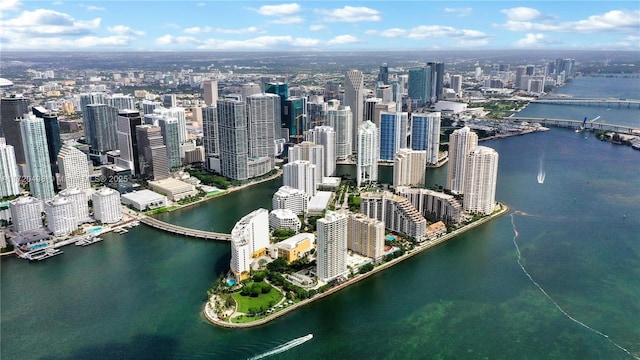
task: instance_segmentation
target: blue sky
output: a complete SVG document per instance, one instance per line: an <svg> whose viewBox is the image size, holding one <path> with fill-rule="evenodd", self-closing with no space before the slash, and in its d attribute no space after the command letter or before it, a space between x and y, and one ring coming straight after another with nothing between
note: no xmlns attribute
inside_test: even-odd
<svg viewBox="0 0 640 360"><path fill-rule="evenodd" d="M561 49L640 50L640 1L427 1L306 1L288 2L266 1L84 1L56 1L0 0L0 50L158 50L169 51L192 50L299 50L421 50L444 49L468 50L483 49Z"/></svg>

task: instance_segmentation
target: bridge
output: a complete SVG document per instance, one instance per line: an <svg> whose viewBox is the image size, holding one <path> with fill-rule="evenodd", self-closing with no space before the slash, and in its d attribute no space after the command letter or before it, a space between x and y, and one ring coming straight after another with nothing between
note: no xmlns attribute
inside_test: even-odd
<svg viewBox="0 0 640 360"><path fill-rule="evenodd" d="M504 118L504 120L515 121L522 121L538 123L544 126L564 127L566 128L579 129L583 122L583 120L551 118L520 117L514 116L512 117ZM585 130L595 131L596 130L604 131L608 130L620 133L625 133L638 135L640 132L640 127L634 127L625 125L602 123L591 121L587 121L585 125Z"/></svg>
<svg viewBox="0 0 640 360"><path fill-rule="evenodd" d="M530 101L535 103L552 104L577 105L596 106L605 106L609 107L613 105L617 105L617 107L621 107L626 106L628 109L632 106L638 106L640 109L640 100L636 99L627 99L605 98L580 98L558 97L543 97Z"/></svg>
<svg viewBox="0 0 640 360"><path fill-rule="evenodd" d="M145 215L139 216L139 221L154 228L179 235L210 240L231 241L231 234L211 232L200 230L183 227L165 222Z"/></svg>

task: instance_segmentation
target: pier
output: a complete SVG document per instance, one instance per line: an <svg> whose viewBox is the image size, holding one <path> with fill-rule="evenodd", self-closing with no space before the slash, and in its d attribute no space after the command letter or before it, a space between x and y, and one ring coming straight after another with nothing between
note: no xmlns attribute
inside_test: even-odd
<svg viewBox="0 0 640 360"><path fill-rule="evenodd" d="M147 225L155 228L161 230L175 234L180 235L197 238L210 240L229 241L232 239L230 234L211 232L183 227L165 222L145 215L139 216L139 221Z"/></svg>
<svg viewBox="0 0 640 360"><path fill-rule="evenodd" d="M583 120L552 118L518 117L514 116L512 117L504 118L504 120L515 121L522 121L538 123L544 126L562 127L566 128L577 129L581 127L584 120ZM585 125L585 130L592 131L607 131L607 130L620 133L635 134L640 134L640 127L633 127L625 125L603 123L592 121L591 122L587 121Z"/></svg>

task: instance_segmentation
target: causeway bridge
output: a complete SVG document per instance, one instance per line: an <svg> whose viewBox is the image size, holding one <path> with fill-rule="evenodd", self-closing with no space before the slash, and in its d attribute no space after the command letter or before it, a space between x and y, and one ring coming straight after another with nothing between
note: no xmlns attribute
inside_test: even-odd
<svg viewBox="0 0 640 360"><path fill-rule="evenodd" d="M582 125L583 120L552 118L545 118L525 117L514 116L505 118L503 120L516 121L522 121L538 123L544 126L550 126L577 129ZM640 134L640 127L635 127L624 125L603 123L592 121L587 121L585 125L585 130L594 131L598 130L603 131L608 130L620 133L635 134Z"/></svg>
<svg viewBox="0 0 640 360"><path fill-rule="evenodd" d="M138 216L138 220L143 223L152 227L168 232L179 235L210 240L231 241L231 234L211 232L200 230L183 227L165 222L145 215Z"/></svg>
<svg viewBox="0 0 640 360"><path fill-rule="evenodd" d="M621 107L636 107L640 108L640 100L636 99L599 98L582 98L560 97L543 97L530 101L535 103L552 104L577 105L594 106L605 106L610 107L614 106Z"/></svg>

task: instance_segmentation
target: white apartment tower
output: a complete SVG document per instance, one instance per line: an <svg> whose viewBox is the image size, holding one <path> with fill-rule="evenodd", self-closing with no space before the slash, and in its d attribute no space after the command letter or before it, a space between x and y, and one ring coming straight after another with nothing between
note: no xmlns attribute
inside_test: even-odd
<svg viewBox="0 0 640 360"><path fill-rule="evenodd" d="M352 154L352 144L355 144L355 140L352 140L353 124L354 121L352 112L350 107L346 106L344 107L336 105L334 106L330 106L327 113L327 122L330 127L334 129L335 133L335 152L337 160L343 160ZM338 100L334 101L330 101L329 104L338 104Z"/></svg>
<svg viewBox="0 0 640 360"><path fill-rule="evenodd" d="M281 119L280 108L280 97L275 94L255 94L246 98L248 122L248 136L249 158L267 158L269 171L273 169L275 165L275 159L274 142L276 137L275 130L276 125L280 126Z"/></svg>
<svg viewBox="0 0 640 360"><path fill-rule="evenodd" d="M55 194L53 184L53 178L49 159L49 155L44 124L44 120L31 114L25 114L24 118L20 120L20 125L26 163L27 163L29 184L31 194L35 197L43 201L51 200Z"/></svg>
<svg viewBox="0 0 640 360"><path fill-rule="evenodd" d="M84 222L90 221L88 204L86 192L77 188L67 188L67 189L60 191L58 195L63 198L67 199L73 204L74 216L76 219L78 224Z"/></svg>
<svg viewBox="0 0 640 360"><path fill-rule="evenodd" d="M483 146L477 146L470 151L466 157L466 162L463 206L464 210L470 212L476 212L488 215L494 211L498 166L498 154L494 149Z"/></svg>
<svg viewBox="0 0 640 360"><path fill-rule="evenodd" d="M63 145L57 156L57 160L59 172L58 182L60 189L76 188L82 190L86 190L90 188L90 181L89 164L87 155L73 146Z"/></svg>
<svg viewBox="0 0 640 360"><path fill-rule="evenodd" d="M44 203L45 213L46 211L47 225L48 229L56 236L65 236L77 229L77 221L74 210L74 204L66 198L57 196L52 199Z"/></svg>
<svg viewBox="0 0 640 360"><path fill-rule="evenodd" d="M42 202L38 199L34 197L21 197L10 202L10 209L13 226L14 231L20 233L36 229L42 227L42 217L41 215L43 208Z"/></svg>
<svg viewBox="0 0 640 360"><path fill-rule="evenodd" d="M304 141L289 148L289 161L292 162L299 160L304 160L308 161L315 166L315 179L316 183L322 183L323 177L325 173L325 156L324 147L308 141Z"/></svg>
<svg viewBox="0 0 640 360"><path fill-rule="evenodd" d="M317 220L317 275L320 280L327 282L347 274L348 270L347 263L348 225L349 219L348 213L328 211L325 217Z"/></svg>
<svg viewBox="0 0 640 360"><path fill-rule="evenodd" d="M393 176L393 184L394 188L401 186L408 186L423 187L425 182L426 168L426 158L427 152L408 149L405 148L398 151L394 159Z"/></svg>
<svg viewBox="0 0 640 360"><path fill-rule="evenodd" d="M351 130L352 136L351 140L352 144L356 144L357 130L363 121L364 95L364 78L363 73L358 70L349 70L345 75L345 86L344 99L345 107L349 106L353 114L353 122Z"/></svg>
<svg viewBox="0 0 640 360"><path fill-rule="evenodd" d="M352 214L349 215L348 236L348 249L367 257L372 258L375 262L379 262L383 258L385 242L384 244L385 228L383 222L375 219L370 218L363 214Z"/></svg>
<svg viewBox="0 0 640 360"><path fill-rule="evenodd" d="M377 182L378 178L378 171L379 149L378 143L379 139L378 130L375 124L371 121L367 120L358 128L357 147L357 162L356 166L357 176L357 186L361 186L361 184L366 183Z"/></svg>
<svg viewBox="0 0 640 360"><path fill-rule="evenodd" d="M287 186L281 186L272 197L272 207L274 210L281 209L288 209L292 211L297 215L304 215L307 211L308 201L309 199L307 194L302 190L301 190Z"/></svg>
<svg viewBox="0 0 640 360"><path fill-rule="evenodd" d="M120 195L118 191L106 187L105 186L92 194L92 199L94 214L94 219L105 224L116 223L122 219L122 212L120 202Z"/></svg>
<svg viewBox="0 0 640 360"><path fill-rule="evenodd" d="M336 131L330 126L317 126L305 132L305 141L309 141L324 147L324 157L325 163L323 176L326 177L334 176L336 169Z"/></svg>
<svg viewBox="0 0 640 360"><path fill-rule="evenodd" d="M467 155L470 150L478 145L478 137L476 133L471 131L470 128L465 126L463 128L456 130L450 135L449 144L449 160L447 178L447 187L454 193L463 193L464 189L465 173L465 169L467 161Z"/></svg>
<svg viewBox="0 0 640 360"><path fill-rule="evenodd" d="M237 222L231 232L231 257L230 266L231 270L239 280L243 280L249 276L251 258L258 256L269 246L269 215L267 210L261 208L250 213Z"/></svg>
<svg viewBox="0 0 640 360"><path fill-rule="evenodd" d="M315 173L316 173L316 167L311 162L303 160L298 160L285 164L283 167L283 185L299 189L305 192L308 197L313 197L316 193L316 189L317 185Z"/></svg>
<svg viewBox="0 0 640 360"><path fill-rule="evenodd" d="M15 155L14 147L6 144L6 139L0 136L0 198L10 196L12 196L20 194L20 190L18 170Z"/></svg>

